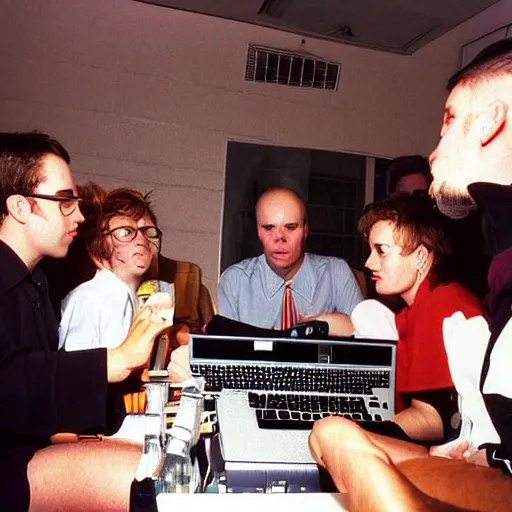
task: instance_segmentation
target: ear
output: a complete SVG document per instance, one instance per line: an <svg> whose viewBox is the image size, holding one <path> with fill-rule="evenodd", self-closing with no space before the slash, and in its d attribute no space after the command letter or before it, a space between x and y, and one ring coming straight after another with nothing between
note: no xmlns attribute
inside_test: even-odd
<svg viewBox="0 0 512 512"><path fill-rule="evenodd" d="M482 146L486 146L496 138L503 130L507 119L508 105L500 100L496 100L487 106L483 113L479 117L478 121L480 130L480 142Z"/></svg>
<svg viewBox="0 0 512 512"><path fill-rule="evenodd" d="M418 270L420 270L425 274L430 270L429 266L431 259L431 254L424 245L420 244L416 250L416 254L417 266Z"/></svg>
<svg viewBox="0 0 512 512"><path fill-rule="evenodd" d="M15 194L8 197L6 201L6 205L8 214L21 224L26 224L30 215L32 212L32 208L27 198L19 194Z"/></svg>
<svg viewBox="0 0 512 512"><path fill-rule="evenodd" d="M307 238L309 233L309 224L306 223L304 226L304 242Z"/></svg>

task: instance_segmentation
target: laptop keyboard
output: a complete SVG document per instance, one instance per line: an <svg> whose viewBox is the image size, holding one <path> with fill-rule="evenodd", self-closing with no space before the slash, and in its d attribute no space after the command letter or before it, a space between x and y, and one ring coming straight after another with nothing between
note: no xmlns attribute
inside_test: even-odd
<svg viewBox="0 0 512 512"><path fill-rule="evenodd" d="M294 429L307 430L312 428L314 421L333 415L343 416L354 420L383 421L380 414L369 411L362 396L341 396L283 393L260 393L248 392L248 398L250 407L255 409L257 421L260 428L271 429ZM372 396L369 400L369 405L379 411L382 405L377 398ZM386 403L384 409L388 407Z"/></svg>
<svg viewBox="0 0 512 512"><path fill-rule="evenodd" d="M389 379L391 373L387 370L376 370L332 368L301 367L262 365L198 364L191 364L191 373L202 375L205 379L205 390L209 392L219 392L223 389L258 390L267 391L294 392L333 393L359 395L373 395L373 388L389 388L390 384Z"/></svg>

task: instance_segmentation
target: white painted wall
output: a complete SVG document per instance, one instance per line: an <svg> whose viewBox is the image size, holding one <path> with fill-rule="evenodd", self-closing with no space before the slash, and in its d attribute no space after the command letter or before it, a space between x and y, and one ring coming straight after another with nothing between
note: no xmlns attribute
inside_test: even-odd
<svg viewBox="0 0 512 512"><path fill-rule="evenodd" d="M153 189L157 214L164 232L164 254L195 262L202 266L207 283L214 290L217 277L219 241L226 145L228 139L390 156L415 152L427 154L436 142L442 109L445 79L454 71L461 45L512 20L512 0L504 0L409 57L308 39L304 49L323 58L343 62L340 90L334 93L244 82L247 43L253 43L294 50L299 48L301 37L286 33L125 0L43 0L35 1L3 0L0 5L0 131L43 129L62 141L71 153L78 181L92 179L105 186L124 185L146 191Z"/></svg>

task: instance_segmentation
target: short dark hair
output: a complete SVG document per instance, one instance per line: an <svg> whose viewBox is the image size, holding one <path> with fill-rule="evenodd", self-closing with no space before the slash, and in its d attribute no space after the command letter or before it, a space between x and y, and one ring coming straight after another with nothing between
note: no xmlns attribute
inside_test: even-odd
<svg viewBox="0 0 512 512"><path fill-rule="evenodd" d="M450 92L458 85L462 83L473 85L484 79L504 74L512 73L512 38L507 38L498 41L481 50L473 60L449 78L446 88Z"/></svg>
<svg viewBox="0 0 512 512"><path fill-rule="evenodd" d="M41 172L43 158L47 155L54 155L62 159L69 165L70 157L65 148L55 139L44 133L35 131L27 132L0 133L0 223L7 214L6 199L13 194L27 195L34 192L35 188L45 179Z"/></svg>
<svg viewBox="0 0 512 512"><path fill-rule="evenodd" d="M92 182L77 187L79 195L82 199L81 210L86 220L78 228L80 236L84 241L89 255L96 260L110 260L112 253L112 248L105 236L109 229L110 220L116 216L126 216L137 221L147 214L157 227L157 220L151 205L150 193L144 195L136 190L125 188L119 188L107 191Z"/></svg>
<svg viewBox="0 0 512 512"><path fill-rule="evenodd" d="M434 262L431 271L434 282L445 281L445 267L452 254L452 249L448 233L448 219L437 210L435 203L425 192L415 193L400 193L383 200L371 204L366 207L359 221L359 231L367 237L375 223L382 221L390 221L395 225L394 236L396 241L402 248L405 255L409 254L422 244L433 256Z"/></svg>
<svg viewBox="0 0 512 512"><path fill-rule="evenodd" d="M432 176L430 172L430 166L427 158L421 155L405 155L393 159L388 165L387 170L388 176L389 174L390 191L394 192L400 179L406 176L416 174L422 174L429 185L432 181Z"/></svg>

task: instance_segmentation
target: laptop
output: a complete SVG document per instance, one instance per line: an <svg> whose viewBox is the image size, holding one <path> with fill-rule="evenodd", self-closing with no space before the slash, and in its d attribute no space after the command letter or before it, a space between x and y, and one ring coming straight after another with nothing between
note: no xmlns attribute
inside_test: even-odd
<svg viewBox="0 0 512 512"><path fill-rule="evenodd" d="M205 391L217 396L217 411L222 455L227 468L265 472L270 468L288 473L295 471L304 474L310 471L317 475L317 468L309 452L307 440L314 421L330 415L341 415L355 420L384 421L394 416L396 341L344 338L313 339L240 337L234 336L191 335L190 346L190 368L192 373L205 376Z"/></svg>

